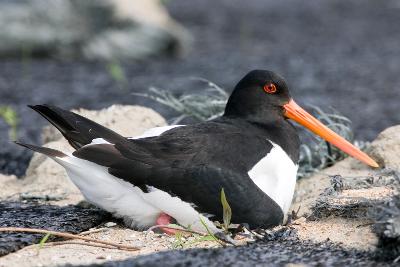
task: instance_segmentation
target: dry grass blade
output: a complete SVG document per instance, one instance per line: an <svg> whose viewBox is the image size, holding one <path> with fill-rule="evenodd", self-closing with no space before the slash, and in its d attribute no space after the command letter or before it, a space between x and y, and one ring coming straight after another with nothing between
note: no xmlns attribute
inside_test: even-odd
<svg viewBox="0 0 400 267"><path fill-rule="evenodd" d="M95 239L83 236L67 233L63 232L53 231L41 229L28 228L10 227L2 227L4 228L0 228L0 232L26 232L40 234L48 234L60 237L71 239L78 239L90 242L97 244L101 244L111 246L117 248L117 249L134 251L135 250L140 250L140 248L134 246L124 245L106 241L100 240Z"/></svg>
<svg viewBox="0 0 400 267"><path fill-rule="evenodd" d="M102 232L108 231L111 229L109 228L101 228L97 229L90 230L83 232L79 233L80 236L88 235L90 234Z"/></svg>
<svg viewBox="0 0 400 267"><path fill-rule="evenodd" d="M154 225L147 230L148 232L152 231L156 229L163 228L167 229L176 230L193 234L202 235L200 236L205 236L208 234L200 232L188 229L186 229L178 227L174 227L166 225Z"/></svg>
<svg viewBox="0 0 400 267"><path fill-rule="evenodd" d="M231 222L232 212L231 208L226 198L226 197L223 187L221 190L221 202L223 209L223 227L225 232L228 233L229 231L229 227Z"/></svg>
<svg viewBox="0 0 400 267"><path fill-rule="evenodd" d="M49 247L65 245L81 245L95 247L107 249L119 249L119 248L107 245L92 243L83 242L75 241L52 241L54 242L46 243L42 246L47 247ZM135 250L127 250L130 251L137 251Z"/></svg>
<svg viewBox="0 0 400 267"><path fill-rule="evenodd" d="M203 225L207 231L207 233L200 232L188 229L181 228L179 227L175 227L163 225L156 225L149 228L148 231L152 231L155 229L162 228L174 230L178 230L179 231L188 233L198 235L202 237L202 239L199 239L199 242L204 241L214 241L218 243L223 246L225 246L225 241L221 239L216 236L210 231L208 227L202 219L200 217L200 221Z"/></svg>
<svg viewBox="0 0 400 267"><path fill-rule="evenodd" d="M173 109L182 114L175 123L177 123L181 120L187 117L191 117L201 121L209 120L222 115L228 98L229 96L227 92L215 84L207 80L199 78L194 78L205 83L206 87L202 90L202 94L190 94L179 96L174 95L167 90L151 87L149 89L149 93L145 94L137 93L132 93L135 95L146 97L156 101Z"/></svg>

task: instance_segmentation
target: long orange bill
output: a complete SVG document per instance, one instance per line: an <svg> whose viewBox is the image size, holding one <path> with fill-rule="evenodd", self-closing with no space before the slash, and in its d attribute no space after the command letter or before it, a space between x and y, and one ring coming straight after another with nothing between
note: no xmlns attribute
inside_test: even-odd
<svg viewBox="0 0 400 267"><path fill-rule="evenodd" d="M321 137L332 144L351 156L367 164L372 167L379 167L379 165L371 158L368 155L361 151L349 142L340 136L324 125L314 117L298 105L294 100L290 100L290 102L284 105L285 112L285 116L295 121Z"/></svg>

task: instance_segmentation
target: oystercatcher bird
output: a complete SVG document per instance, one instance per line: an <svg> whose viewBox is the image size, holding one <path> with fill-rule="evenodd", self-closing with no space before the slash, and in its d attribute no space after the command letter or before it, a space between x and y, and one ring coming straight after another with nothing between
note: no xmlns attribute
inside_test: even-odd
<svg viewBox="0 0 400 267"><path fill-rule="evenodd" d="M137 137L127 138L88 119L57 107L48 105L29 106L56 127L76 150L71 154L48 148L19 143L21 145L50 157L65 168L72 182L77 186L88 201L118 217L122 217L129 226L143 229L156 224L169 224L174 218L180 225L204 232L204 227L200 219L214 232L219 231L210 220L221 219L220 191L224 189L233 212L232 223L247 223L251 228L276 226L282 223L284 216L288 211L294 194L299 155L299 138L294 127L287 119L291 119L312 131L348 154L373 167L379 167L376 162L344 139L325 126L295 103L289 93L285 80L270 70L253 70L239 81L228 100L224 114L216 119L192 125L178 125L154 128Z"/></svg>

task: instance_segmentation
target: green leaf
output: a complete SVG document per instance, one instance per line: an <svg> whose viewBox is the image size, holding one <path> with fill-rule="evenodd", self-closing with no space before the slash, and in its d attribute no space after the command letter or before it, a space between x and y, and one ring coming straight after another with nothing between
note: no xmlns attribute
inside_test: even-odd
<svg viewBox="0 0 400 267"><path fill-rule="evenodd" d="M52 234L48 233L40 240L39 244L39 248L40 250L47 241L51 235Z"/></svg>
<svg viewBox="0 0 400 267"><path fill-rule="evenodd" d="M107 69L109 73L109 74L119 85L123 85L126 84L127 81L124 69L122 67L119 63L120 62L113 61L115 62L112 62L107 65Z"/></svg>
<svg viewBox="0 0 400 267"><path fill-rule="evenodd" d="M18 115L17 113L12 107L8 106L0 106L0 116L10 127L9 135L10 139L15 140L17 139L17 135L18 119Z"/></svg>
<svg viewBox="0 0 400 267"><path fill-rule="evenodd" d="M169 227L180 228L184 229L181 225L175 224L167 224L169 225L165 225Z"/></svg>
<svg viewBox="0 0 400 267"><path fill-rule="evenodd" d="M231 223L232 211L230 206L226 198L226 197L223 187L221 190L221 202L223 209L223 219L224 227L225 231L228 231L230 223Z"/></svg>
<svg viewBox="0 0 400 267"><path fill-rule="evenodd" d="M201 216L199 218L201 223L205 228L209 236L210 236L214 239L212 240L219 242L218 238L213 234L205 222Z"/></svg>
<svg viewBox="0 0 400 267"><path fill-rule="evenodd" d="M179 248L179 247L183 248L184 246L183 236L182 232L178 231L177 233L176 231L174 238L175 236L175 241L173 245L173 248Z"/></svg>

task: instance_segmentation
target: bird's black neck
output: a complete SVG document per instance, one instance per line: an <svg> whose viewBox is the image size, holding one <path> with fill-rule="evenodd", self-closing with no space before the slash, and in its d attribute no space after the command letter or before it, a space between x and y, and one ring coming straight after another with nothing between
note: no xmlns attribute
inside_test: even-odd
<svg viewBox="0 0 400 267"><path fill-rule="evenodd" d="M257 136L268 139L270 141L280 146L289 156L296 165L299 159L299 152L300 142L299 137L295 128L288 120L282 118L278 119L273 119L275 116L268 120L263 119L255 117L244 118L235 116L223 115L220 119L226 123L233 123L237 125L241 125L241 128Z"/></svg>

